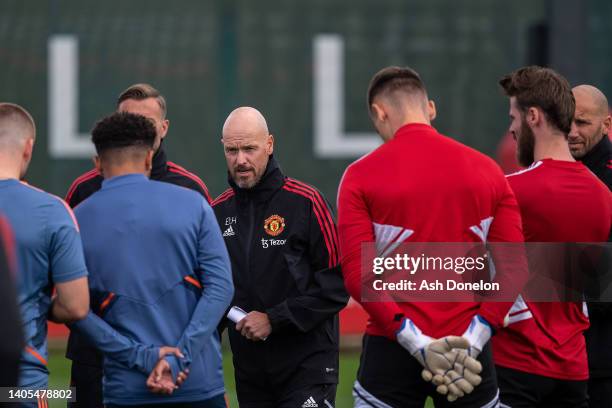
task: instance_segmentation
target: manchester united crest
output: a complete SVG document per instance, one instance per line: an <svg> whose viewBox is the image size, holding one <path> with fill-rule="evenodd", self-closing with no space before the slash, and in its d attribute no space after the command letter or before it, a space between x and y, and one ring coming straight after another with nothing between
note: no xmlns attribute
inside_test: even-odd
<svg viewBox="0 0 612 408"><path fill-rule="evenodd" d="M273 236L277 236L282 233L285 227L285 222L284 218L280 216L275 214L267 218L264 222L264 229L268 235Z"/></svg>

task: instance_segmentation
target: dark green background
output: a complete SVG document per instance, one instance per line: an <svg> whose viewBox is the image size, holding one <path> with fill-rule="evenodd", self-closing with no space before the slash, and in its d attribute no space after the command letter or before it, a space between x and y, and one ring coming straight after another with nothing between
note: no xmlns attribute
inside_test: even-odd
<svg viewBox="0 0 612 408"><path fill-rule="evenodd" d="M263 112L276 139L277 156L287 174L318 186L333 203L341 174L351 159L315 159L313 152L312 71L312 36L323 33L341 33L345 42L345 100L347 131L371 131L363 97L371 74L389 64L411 65L421 73L438 108L437 129L491 155L507 125L507 102L496 85L500 76L526 63L529 27L547 18L547 1L439 0L373 0L255 1L251 0L209 1L107 0L98 2L70 0L41 1L31 0L1 0L0 5L0 100L20 103L33 113L39 129L35 156L28 177L31 183L63 196L72 180L92 165L88 160L51 159L47 152L47 38L52 33L77 34L79 41L79 131L86 132L97 119L113 110L118 93L133 82L149 82L160 89L167 98L171 125L166 145L170 158L202 176L215 196L226 188L225 165L219 139L224 118L237 105L253 105ZM589 2L585 40L588 59L585 80L602 87L603 91L612 92L611 25L612 3L602 0Z"/></svg>

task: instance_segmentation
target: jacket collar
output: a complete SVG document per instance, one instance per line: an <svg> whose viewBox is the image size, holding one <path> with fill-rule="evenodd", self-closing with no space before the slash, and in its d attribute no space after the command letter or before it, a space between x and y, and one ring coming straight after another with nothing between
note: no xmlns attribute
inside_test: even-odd
<svg viewBox="0 0 612 408"><path fill-rule="evenodd" d="M128 184L141 183L149 181L149 178L145 174L139 173L131 173L118 176L107 179L102 180L102 190Z"/></svg>
<svg viewBox="0 0 612 408"><path fill-rule="evenodd" d="M261 179L254 187L246 189L238 187L229 174L228 175L228 181L230 186L234 191L238 201L242 201L253 200L259 202L265 201L284 185L285 181L285 177L278 163L272 155L270 155L266 169Z"/></svg>
<svg viewBox="0 0 612 408"><path fill-rule="evenodd" d="M153 157L153 161L152 165L151 176L152 179L160 179L167 171L167 157L165 152L163 148L163 139L158 149L155 153Z"/></svg>
<svg viewBox="0 0 612 408"><path fill-rule="evenodd" d="M583 157L582 161L587 167L592 168L599 165L603 162L607 162L612 155L612 143L607 135L604 135L602 139Z"/></svg>

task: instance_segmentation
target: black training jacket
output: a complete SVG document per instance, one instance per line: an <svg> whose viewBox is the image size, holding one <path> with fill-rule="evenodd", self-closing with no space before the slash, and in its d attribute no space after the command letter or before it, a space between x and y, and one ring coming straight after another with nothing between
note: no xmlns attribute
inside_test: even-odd
<svg viewBox="0 0 612 408"><path fill-rule="evenodd" d="M270 384L282 384L289 389L307 384L338 383L338 313L347 303L348 297L340 270L336 227L330 207L318 190L306 184L284 176L271 155L267 168L259 183L251 189L241 189L230 179L231 188L224 192L212 203L231 258L235 293L232 303L248 312L254 310L267 313L272 325L272 332L266 341L254 342L241 336L230 322L228 330L233 355L237 381L253 378L266 378Z"/></svg>
<svg viewBox="0 0 612 408"><path fill-rule="evenodd" d="M589 313L590 327L585 334L589 364L590 376L594 378L601 377L612 377L612 354L611 350L612 340L612 303L594 302L589 302L588 307ZM601 141L596 144L585 156L582 161L594 174L606 184L608 188L612 191L612 143L605 134Z"/></svg>
<svg viewBox="0 0 612 408"><path fill-rule="evenodd" d="M161 145L153 158L153 167L151 171L151 179L153 180L166 182L191 189L196 191L203 195L209 203L212 201L207 188L203 181L199 177L180 166L170 161L167 161L166 155ZM65 201L73 208L101 188L103 177L98 170L92 169L74 180L66 195Z"/></svg>
<svg viewBox="0 0 612 408"><path fill-rule="evenodd" d="M211 201L208 190L204 183L199 177L180 166L167 160L166 155L161 145L153 158L153 167L151 171L151 179L181 186L197 191L205 197L210 204ZM101 188L103 177L95 168L77 178L72 184L67 194L65 199L71 208L77 207L76 206ZM67 358L73 361L97 367L102 367L102 361L101 354L85 340L82 336L71 332L69 337L66 354Z"/></svg>

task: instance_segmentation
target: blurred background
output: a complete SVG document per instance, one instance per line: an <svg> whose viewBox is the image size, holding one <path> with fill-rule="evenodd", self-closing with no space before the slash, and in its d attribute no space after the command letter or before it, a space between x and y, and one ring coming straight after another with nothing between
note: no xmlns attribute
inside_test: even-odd
<svg viewBox="0 0 612 408"><path fill-rule="evenodd" d="M208 0L129 0L82 1L74 0L1 0L0 5L0 100L21 104L33 114L38 126L37 148L27 178L30 183L63 197L73 179L91 168L92 147L87 135L96 120L113 111L118 93L135 82L149 82L166 96L171 126L164 146L170 159L201 176L215 197L227 188L225 164L219 140L224 119L236 106L251 105L262 111L276 140L276 154L286 174L317 186L333 204L340 178L348 163L379 145L367 115L365 96L368 81L377 70L388 65L408 65L420 72L439 111L434 126L440 131L498 159L507 172L516 168L513 140L503 139L508 123L508 103L496 84L500 76L526 64L547 65L560 71L573 84L590 83L612 97L612 2L605 0L532 0L504 1L482 0ZM353 303L342 313L343 355L338 407L351 406L350 389L358 362L359 340L365 321L359 307ZM52 327L52 385L67 385L69 370L63 355L65 329ZM227 376L231 379L231 366L226 354Z"/></svg>

